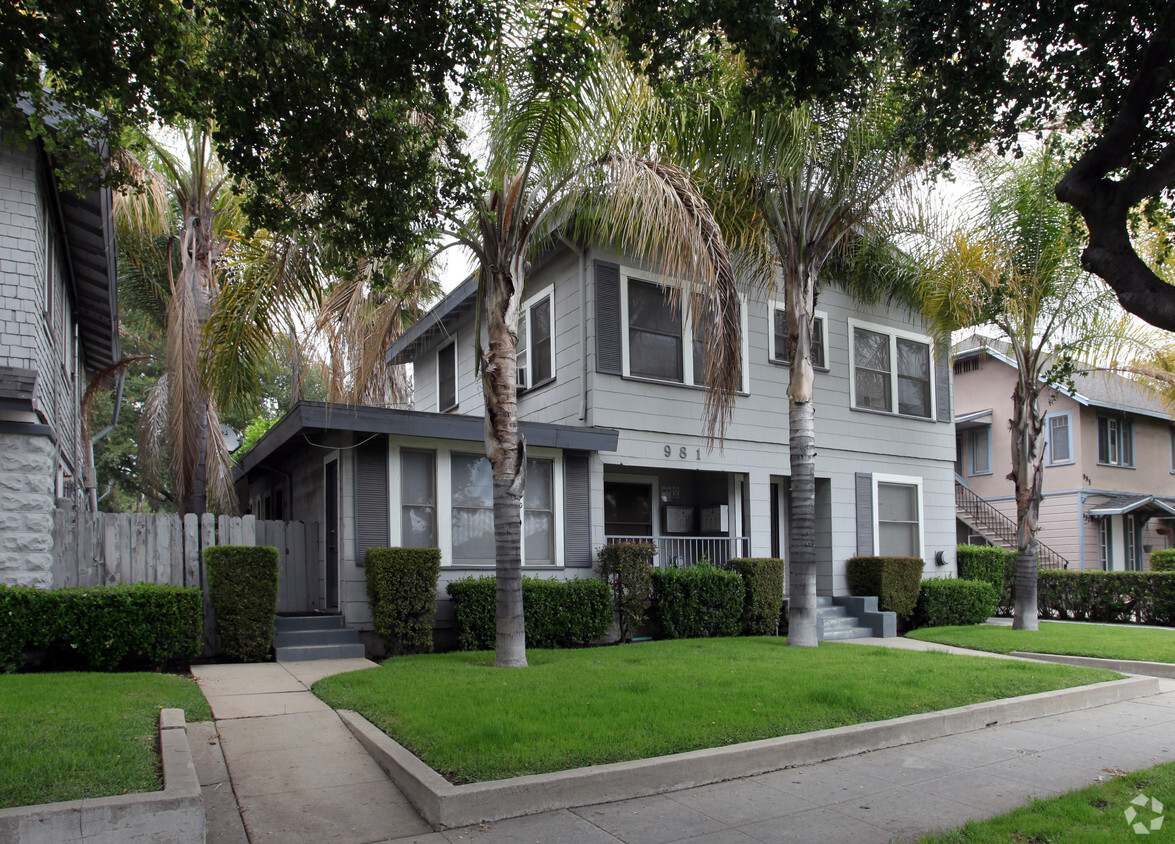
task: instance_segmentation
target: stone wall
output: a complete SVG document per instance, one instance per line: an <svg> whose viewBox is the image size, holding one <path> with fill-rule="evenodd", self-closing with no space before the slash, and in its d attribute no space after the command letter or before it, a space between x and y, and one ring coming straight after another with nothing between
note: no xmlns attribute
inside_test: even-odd
<svg viewBox="0 0 1175 844"><path fill-rule="evenodd" d="M54 501L53 493L55 448L49 437L14 433L0 433L0 584L52 587L52 533Z"/></svg>

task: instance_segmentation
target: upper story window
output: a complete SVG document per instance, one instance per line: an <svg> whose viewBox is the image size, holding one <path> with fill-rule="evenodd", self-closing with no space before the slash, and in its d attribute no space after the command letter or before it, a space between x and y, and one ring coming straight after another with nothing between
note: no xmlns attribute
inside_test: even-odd
<svg viewBox="0 0 1175 844"><path fill-rule="evenodd" d="M1134 467L1132 422L1123 416L1099 416L1097 420L1098 428L1098 464L1125 467Z"/></svg>
<svg viewBox="0 0 1175 844"><path fill-rule="evenodd" d="M1048 465L1069 464L1073 462L1072 432L1072 411L1067 411L1051 414L1046 414L1046 425L1047 453L1046 457Z"/></svg>
<svg viewBox="0 0 1175 844"><path fill-rule="evenodd" d="M787 346L789 335L784 302L772 302L771 309L772 330L769 335L769 360L776 363L789 364ZM827 314L818 311L814 316L811 339L812 366L823 369L827 367L825 344L825 329Z"/></svg>
<svg viewBox="0 0 1175 844"><path fill-rule="evenodd" d="M929 419L933 417L934 397L930 343L925 337L878 326L867 325L850 320L851 364L854 372L851 382L853 408L890 413L903 415Z"/></svg>
<svg viewBox="0 0 1175 844"><path fill-rule="evenodd" d="M443 412L456 408L458 403L456 339L438 350L437 359L438 411Z"/></svg>
<svg viewBox="0 0 1175 844"><path fill-rule="evenodd" d="M986 427L970 431L971 475L992 474L991 453L991 427Z"/></svg>
<svg viewBox="0 0 1175 844"><path fill-rule="evenodd" d="M621 299L623 332L623 375L697 386L705 386L706 358L706 337L694 331L689 315L666 299L665 288L660 285L622 275ZM746 321L743 307L742 390L747 391L746 340Z"/></svg>
<svg viewBox="0 0 1175 844"><path fill-rule="evenodd" d="M523 304L519 324L516 351L518 369L517 382L519 392L537 387L554 380L554 332L553 287L549 286Z"/></svg>

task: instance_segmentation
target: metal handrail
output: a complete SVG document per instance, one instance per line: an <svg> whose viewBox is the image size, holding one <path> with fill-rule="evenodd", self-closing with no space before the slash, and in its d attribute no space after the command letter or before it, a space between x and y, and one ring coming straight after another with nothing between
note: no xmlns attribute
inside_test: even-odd
<svg viewBox="0 0 1175 844"><path fill-rule="evenodd" d="M1015 548L1017 544L1017 524L989 503L956 481L955 486L956 507L969 515L981 530L985 528L1011 548ZM1057 552L1038 540L1038 566L1043 569L1069 569L1069 561Z"/></svg>

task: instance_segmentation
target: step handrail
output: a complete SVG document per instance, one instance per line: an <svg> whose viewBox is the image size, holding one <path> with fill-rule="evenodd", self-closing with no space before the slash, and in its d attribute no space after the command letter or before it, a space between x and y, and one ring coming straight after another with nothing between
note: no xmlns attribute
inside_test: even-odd
<svg viewBox="0 0 1175 844"><path fill-rule="evenodd" d="M1012 548L1017 546L1017 524L984 499L980 497L956 480L955 487L956 508L971 516L982 532L984 528L994 534L1005 544ZM1068 569L1070 561L1038 539L1038 566L1043 569Z"/></svg>

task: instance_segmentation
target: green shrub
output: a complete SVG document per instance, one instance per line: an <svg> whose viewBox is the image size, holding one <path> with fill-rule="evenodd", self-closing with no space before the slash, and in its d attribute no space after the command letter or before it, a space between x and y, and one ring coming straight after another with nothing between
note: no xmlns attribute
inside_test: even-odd
<svg viewBox="0 0 1175 844"><path fill-rule="evenodd" d="M958 578L964 580L976 580L991 583L998 597L1003 594L1008 565L1008 557L1012 558L1014 567L1015 553L996 546L958 545L957 553Z"/></svg>
<svg viewBox="0 0 1175 844"><path fill-rule="evenodd" d="M437 584L440 572L440 550L435 548L368 548L365 553L366 589L370 601L375 632L382 640L389 654L430 653L433 649L432 633Z"/></svg>
<svg viewBox="0 0 1175 844"><path fill-rule="evenodd" d="M738 571L719 569L707 564L698 564L690 568L657 570L653 571L653 615L667 638L692 638L737 635L740 629L746 590Z"/></svg>
<svg viewBox="0 0 1175 844"><path fill-rule="evenodd" d="M1110 623L1136 623L1175 627L1175 572L1040 571L1038 575L1038 613L1043 618Z"/></svg>
<svg viewBox="0 0 1175 844"><path fill-rule="evenodd" d="M847 562L847 577L851 593L855 596L877 596L879 610L895 612L901 619L909 619L917 604L924 564L920 558L904 557L861 556L850 558Z"/></svg>
<svg viewBox="0 0 1175 844"><path fill-rule="evenodd" d="M978 624L984 622L995 610L997 593L991 583L978 580L934 578L922 581L918 601L914 614L914 622L916 627L925 627Z"/></svg>
<svg viewBox="0 0 1175 844"><path fill-rule="evenodd" d="M277 608L279 555L276 548L259 546L217 546L205 548L204 555L209 590L222 651L229 656L248 662L266 660L272 644Z"/></svg>
<svg viewBox="0 0 1175 844"><path fill-rule="evenodd" d="M1170 572L1175 571L1175 548L1171 549L1162 549L1153 551L1149 558L1150 570L1154 572Z"/></svg>
<svg viewBox="0 0 1175 844"><path fill-rule="evenodd" d="M0 616L7 620L0 628L0 670L13 670L22 666L27 647L54 647L77 654L93 669L110 670L129 657L146 659L159 666L176 659L198 657L202 645L203 601L200 590L164 585L138 584L56 590L0 587Z"/></svg>
<svg viewBox="0 0 1175 844"><path fill-rule="evenodd" d="M600 548L597 554L599 575L611 589L615 602L621 643L630 641L632 633L641 627L652 598L652 585L653 557L656 553L656 546L649 543L617 543Z"/></svg>
<svg viewBox="0 0 1175 844"><path fill-rule="evenodd" d="M786 563L780 558L739 558L728 561L727 567L739 573L743 580L745 595L742 617L743 635L774 635L777 631L782 606Z"/></svg>
<svg viewBox="0 0 1175 844"><path fill-rule="evenodd" d="M532 578L523 576L522 583L526 648L549 648L588 643L601 639L606 633L612 618L611 594L607 585L600 580L589 578L563 581ZM491 577L465 578L447 584L446 591L452 599L455 627L459 648L463 650L492 650L496 643L496 578Z"/></svg>

